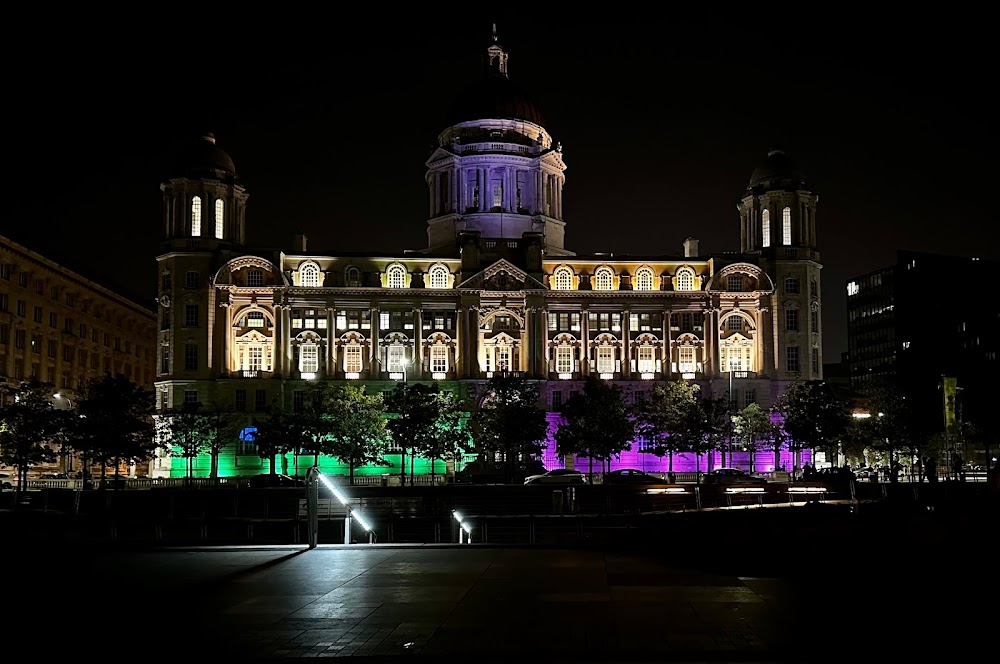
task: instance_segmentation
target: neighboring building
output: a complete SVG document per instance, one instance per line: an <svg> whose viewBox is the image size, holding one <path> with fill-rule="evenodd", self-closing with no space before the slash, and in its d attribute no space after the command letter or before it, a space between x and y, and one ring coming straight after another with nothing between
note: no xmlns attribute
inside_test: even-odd
<svg viewBox="0 0 1000 664"><path fill-rule="evenodd" d="M121 374L148 390L152 390L156 355L156 321L154 312L5 237L0 236L0 380L13 386L32 377L55 385L57 408L71 408L88 379L102 376L106 373Z"/></svg>
<svg viewBox="0 0 1000 664"><path fill-rule="evenodd" d="M945 418L944 377L956 379L958 397L954 412L958 422L978 422L985 426L992 416L992 384L998 368L997 356L1000 351L1000 304L983 297L982 289L990 283L1000 264L976 258L906 251L898 251L895 264L851 279L847 284L848 338L852 388L869 395L883 385L900 390L915 404L914 410L925 418L922 423L929 431L943 431Z"/></svg>
<svg viewBox="0 0 1000 664"><path fill-rule="evenodd" d="M642 399L656 380L695 380L710 397L731 394L737 408L755 401L769 407L791 382L822 378L820 259L816 244L816 195L783 151L771 151L738 199L740 253L703 255L695 238L686 240L682 252L636 256L574 254L564 243L563 190L566 164L538 109L507 75L508 55L494 39L487 49L487 74L456 100L426 166L429 195L428 249L401 253L358 255L312 250L300 234L291 251L250 249L246 245L247 194L232 161L210 134L197 140L163 185L165 245L158 259L159 305L158 407L164 411L188 401L261 412L274 401L290 408L309 380L359 380L371 391L389 391L397 380L440 381L446 389L480 384L499 372L515 372L539 381L548 407L555 412L591 374L616 382L636 401ZM265 467L247 440L222 459L222 474L258 472ZM665 471L667 462L643 453L639 443L616 464ZM548 467L563 464L550 445L544 461ZM695 468L693 459L674 460L677 471ZM334 459L322 461L326 472L344 472ZM390 467L363 469L370 474L392 471ZM208 460L199 460L199 472L207 472Z"/></svg>

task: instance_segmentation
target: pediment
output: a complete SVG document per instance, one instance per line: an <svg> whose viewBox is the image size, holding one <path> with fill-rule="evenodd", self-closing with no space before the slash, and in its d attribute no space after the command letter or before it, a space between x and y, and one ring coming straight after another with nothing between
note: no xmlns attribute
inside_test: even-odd
<svg viewBox="0 0 1000 664"><path fill-rule="evenodd" d="M459 289L508 292L541 289L545 289L541 283L528 275L525 271L504 259L500 259L488 267L462 282Z"/></svg>

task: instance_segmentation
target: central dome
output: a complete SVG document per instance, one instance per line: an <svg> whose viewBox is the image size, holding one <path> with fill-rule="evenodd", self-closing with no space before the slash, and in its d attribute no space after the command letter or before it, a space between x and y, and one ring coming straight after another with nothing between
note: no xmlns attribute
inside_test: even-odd
<svg viewBox="0 0 1000 664"><path fill-rule="evenodd" d="M495 119L522 120L544 127L544 118L535 104L520 86L510 80L506 75L491 73L471 85L453 102L446 115L446 126L453 126L460 123L480 120Z"/></svg>
<svg viewBox="0 0 1000 664"><path fill-rule="evenodd" d="M210 132L205 132L196 139L187 142L174 157L173 171L175 175L193 178L214 177L237 178L234 162L228 154L216 144L215 136Z"/></svg>
<svg viewBox="0 0 1000 664"><path fill-rule="evenodd" d="M804 174L784 151L773 147L769 152L764 163L753 171L748 187L748 191L798 190L807 188Z"/></svg>

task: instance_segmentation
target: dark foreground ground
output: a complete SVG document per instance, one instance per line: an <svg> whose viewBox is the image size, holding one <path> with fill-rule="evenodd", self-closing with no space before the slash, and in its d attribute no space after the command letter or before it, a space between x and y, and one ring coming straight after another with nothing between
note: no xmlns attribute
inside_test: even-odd
<svg viewBox="0 0 1000 664"><path fill-rule="evenodd" d="M310 551L300 546L210 549L128 549L30 538L30 522L5 514L5 649L32 660L76 656L91 661L236 661L308 656L446 662L864 661L940 657L955 661L996 661L997 511L985 504L923 513L873 505L856 512L834 505L667 515L621 535L620 541L561 548L456 545L323 547Z"/></svg>

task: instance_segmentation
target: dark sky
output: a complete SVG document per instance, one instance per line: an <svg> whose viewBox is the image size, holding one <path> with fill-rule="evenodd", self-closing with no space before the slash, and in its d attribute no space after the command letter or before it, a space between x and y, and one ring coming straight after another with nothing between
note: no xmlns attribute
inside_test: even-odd
<svg viewBox="0 0 1000 664"><path fill-rule="evenodd" d="M546 119L547 128L564 147L566 246L580 252L679 254L684 237L697 236L705 253L737 250L739 239L737 201L770 146L781 145L799 164L820 200L817 216L823 275L825 362L836 361L846 348L845 281L891 263L898 248L1000 259L988 222L997 222L992 55L976 24L953 30L944 22L860 21L839 26L798 16L784 21L770 17L753 20L576 24L496 18L501 43L510 53L510 75L533 95ZM298 33L282 25L228 26L213 34L201 20L148 31L75 31L49 36L47 57L22 57L9 72L7 162L15 177L6 190L13 207L0 232L150 304L161 225L160 182L169 176L169 157L181 140L208 126L231 156L249 193L247 238L253 246L289 247L294 230L307 232L311 250L392 252L426 246L425 161L447 105L479 71L491 21L448 16L425 23L324 22Z"/></svg>

